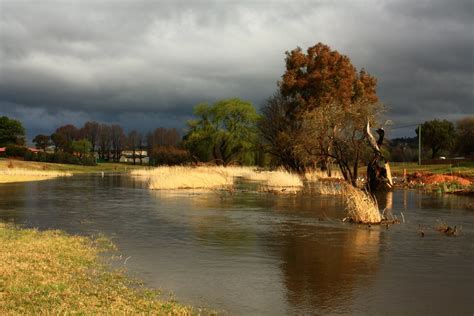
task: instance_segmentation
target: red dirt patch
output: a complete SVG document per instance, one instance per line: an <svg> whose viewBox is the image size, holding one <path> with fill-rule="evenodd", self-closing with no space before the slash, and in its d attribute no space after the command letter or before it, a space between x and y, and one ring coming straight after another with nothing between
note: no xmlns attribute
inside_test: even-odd
<svg viewBox="0 0 474 316"><path fill-rule="evenodd" d="M435 184L449 182L455 182L459 184L464 186L468 186L474 183L470 180L462 177L449 175L431 174L425 174L416 172L413 174L408 176L408 181L412 183L431 184Z"/></svg>

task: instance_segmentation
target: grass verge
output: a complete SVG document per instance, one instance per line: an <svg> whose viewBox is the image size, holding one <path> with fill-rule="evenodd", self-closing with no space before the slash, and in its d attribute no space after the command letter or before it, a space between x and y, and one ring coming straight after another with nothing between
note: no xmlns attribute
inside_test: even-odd
<svg viewBox="0 0 474 316"><path fill-rule="evenodd" d="M13 225L0 223L0 300L0 315L33 314L105 314L109 315L124 314L145 314L186 315L191 314L192 309L171 301L160 301L157 291L145 289L136 282L126 278L122 272L109 270L106 265L100 262L99 255L103 250L110 250L113 245L105 239L93 240L85 237L71 236L59 231L46 231L42 232L32 229L21 229Z"/></svg>
<svg viewBox="0 0 474 316"><path fill-rule="evenodd" d="M64 172L47 170L35 170L19 168L8 168L4 169L0 169L0 183L24 182L31 181L36 181L52 179L58 177L68 176L72 176L72 174L68 172Z"/></svg>
<svg viewBox="0 0 474 316"><path fill-rule="evenodd" d="M13 168L18 168L22 169L50 171L67 172L74 174L94 173L107 172L127 172L135 169L144 168L140 165L132 165L121 163L100 163L95 166L87 166L67 164L48 163L42 162L25 161L21 160L7 159L2 158L0 161L0 169Z"/></svg>
<svg viewBox="0 0 474 316"><path fill-rule="evenodd" d="M456 165L448 164L424 165L419 166L417 163L410 163L390 162L392 174L398 176L402 176L405 169L408 174L419 172L438 174L447 174L461 176L474 177L474 163L470 162L462 162Z"/></svg>

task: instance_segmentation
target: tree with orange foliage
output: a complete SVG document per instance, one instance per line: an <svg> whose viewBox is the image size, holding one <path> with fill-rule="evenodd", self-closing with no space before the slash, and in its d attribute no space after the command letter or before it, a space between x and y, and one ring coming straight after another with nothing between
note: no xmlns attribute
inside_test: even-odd
<svg viewBox="0 0 474 316"><path fill-rule="evenodd" d="M332 50L326 45L319 43L303 52L299 47L286 54L286 69L279 84L279 94L271 99L263 109L264 115L260 125L261 132L271 148L278 148L273 151L286 167L302 173L318 164L330 171L331 160L339 165L345 179L355 186L357 178L359 162L366 148L364 128L368 119L373 126L377 116L382 110L376 94L376 79L364 70L357 71L348 57ZM288 140L287 144L283 144L286 150L282 150L280 140ZM280 104L279 111L275 111L275 100ZM269 133L278 125L280 130ZM292 124L274 124L277 122L287 122Z"/></svg>
<svg viewBox="0 0 474 316"><path fill-rule="evenodd" d="M319 43L308 49L306 54L298 47L290 52L286 52L286 70L282 77L282 81L279 83L281 94L286 97L292 97L299 101L300 108L294 110L305 112L324 105L331 104L336 104L345 108L359 102L374 103L378 103L378 98L376 94L376 79L369 74L363 69L359 73L351 63L348 57L330 49L329 46Z"/></svg>

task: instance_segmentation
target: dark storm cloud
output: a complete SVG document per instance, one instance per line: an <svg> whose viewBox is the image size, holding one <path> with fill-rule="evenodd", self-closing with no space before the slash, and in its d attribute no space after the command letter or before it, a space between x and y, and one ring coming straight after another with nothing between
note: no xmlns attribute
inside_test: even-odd
<svg viewBox="0 0 474 316"><path fill-rule="evenodd" d="M210 1L44 1L0 0L0 115L9 115L22 120L30 131L46 131L65 123L81 124L91 119L119 123L128 128L150 128L158 126L184 127L184 121L192 115L192 106L200 102L236 96L252 101L258 106L276 89L276 84L283 72L285 51L299 46L305 48L320 41L349 56L358 68L364 67L378 78L380 98L391 109L387 116L394 121L394 127L437 117L455 119L473 112L473 92L474 42L472 1L250 1L246 2ZM404 131L393 129L393 136Z"/></svg>

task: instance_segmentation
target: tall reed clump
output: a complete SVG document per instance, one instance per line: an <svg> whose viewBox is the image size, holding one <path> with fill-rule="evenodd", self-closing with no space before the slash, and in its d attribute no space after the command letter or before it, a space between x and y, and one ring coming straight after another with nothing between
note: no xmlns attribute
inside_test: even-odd
<svg viewBox="0 0 474 316"><path fill-rule="evenodd" d="M303 182L299 175L287 171L283 169L279 169L274 171L263 171L259 172L255 171L248 173L242 175L243 178L249 180L263 182L259 187L259 191L270 192L287 192L285 193L300 191L303 187Z"/></svg>
<svg viewBox="0 0 474 316"><path fill-rule="evenodd" d="M314 170L307 171L304 175L305 180L308 182L318 182L323 179L343 179L342 173L338 170L332 170L331 175L331 177L329 177L326 171L322 171L318 169L312 169Z"/></svg>
<svg viewBox="0 0 474 316"><path fill-rule="evenodd" d="M144 176L148 177L149 185L150 189L158 190L181 189L209 189L226 190L233 189L234 181L233 176L223 167L192 167L174 166L172 167L166 166L145 170L135 170L131 172L132 175L139 176Z"/></svg>
<svg viewBox="0 0 474 316"><path fill-rule="evenodd" d="M319 181L311 183L311 192L323 195L339 195L343 194L344 187L345 187L344 183L340 180L330 179L322 179Z"/></svg>
<svg viewBox="0 0 474 316"><path fill-rule="evenodd" d="M144 177L148 180L150 189L162 190L167 189L206 189L233 190L235 187L235 182L236 178L241 178L246 180L262 182L258 189L261 191L274 191L293 192L299 190L304 187L301 178L297 175L284 170L268 171L258 171L254 168L250 167L240 167L232 166L228 167L216 166L200 166L196 167L182 166L164 166L150 169L133 170L130 175Z"/></svg>
<svg viewBox="0 0 474 316"><path fill-rule="evenodd" d="M343 190L343 197L346 204L346 208L348 215L347 219L354 222L361 223L368 223L373 224L382 222L382 216L378 208L378 205L375 199L370 196L367 192L347 184L345 184Z"/></svg>

